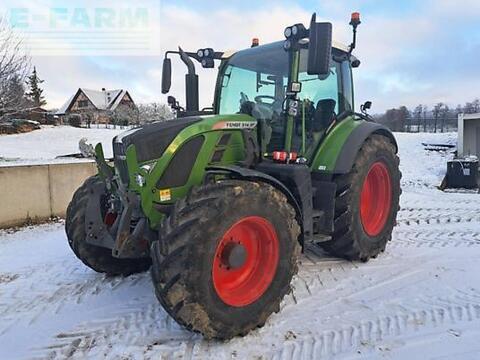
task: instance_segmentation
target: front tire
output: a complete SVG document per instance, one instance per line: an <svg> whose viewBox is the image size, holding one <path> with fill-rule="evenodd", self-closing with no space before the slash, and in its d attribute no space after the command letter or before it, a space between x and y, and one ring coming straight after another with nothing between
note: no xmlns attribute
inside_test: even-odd
<svg viewBox="0 0 480 360"><path fill-rule="evenodd" d="M320 243L323 248L333 255L351 260L366 261L384 251L387 243L391 238L392 232L395 225L401 191L400 182L399 160L394 146L389 139L383 136L374 134L367 138L358 153L352 169L348 174L337 176L334 180L337 185L335 207L334 230L331 241Z"/></svg>
<svg viewBox="0 0 480 360"><path fill-rule="evenodd" d="M151 263L150 259L119 259L112 256L112 251L109 249L92 245L86 242L85 221L85 213L89 199L93 187L104 183L97 174L96 176L89 177L80 188L75 193L67 209L66 215L65 228L69 244L76 256L86 265L97 272L109 275L121 275L126 276L130 274L147 271Z"/></svg>
<svg viewBox="0 0 480 360"><path fill-rule="evenodd" d="M168 313L179 323L189 329L203 334L206 338L229 339L238 335L244 335L254 328L263 326L270 314L279 310L281 300L290 289L290 282L297 269L297 259L300 249L298 239L300 228L295 218L295 211L282 193L267 184L243 181L228 180L194 188L186 199L179 200L161 228L159 240L153 243L151 251L153 261L151 271L157 297Z"/></svg>

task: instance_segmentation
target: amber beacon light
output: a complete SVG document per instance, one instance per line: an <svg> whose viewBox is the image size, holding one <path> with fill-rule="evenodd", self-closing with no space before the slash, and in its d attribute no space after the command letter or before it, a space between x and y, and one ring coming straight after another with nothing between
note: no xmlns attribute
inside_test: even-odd
<svg viewBox="0 0 480 360"><path fill-rule="evenodd" d="M353 12L351 15L351 20L350 25L356 26L360 24L361 22L360 17L360 13L358 12Z"/></svg>

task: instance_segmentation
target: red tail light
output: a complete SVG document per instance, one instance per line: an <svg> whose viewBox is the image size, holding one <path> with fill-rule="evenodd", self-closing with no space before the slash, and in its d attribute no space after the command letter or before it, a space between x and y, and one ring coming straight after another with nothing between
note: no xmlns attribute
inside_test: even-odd
<svg viewBox="0 0 480 360"><path fill-rule="evenodd" d="M273 160L281 162L285 162L287 159L287 152L281 151L274 151L273 154Z"/></svg>
<svg viewBox="0 0 480 360"><path fill-rule="evenodd" d="M283 162L293 162L297 160L298 156L299 155L295 152L290 152L290 153L283 151L274 151L273 154L273 159L274 161Z"/></svg>

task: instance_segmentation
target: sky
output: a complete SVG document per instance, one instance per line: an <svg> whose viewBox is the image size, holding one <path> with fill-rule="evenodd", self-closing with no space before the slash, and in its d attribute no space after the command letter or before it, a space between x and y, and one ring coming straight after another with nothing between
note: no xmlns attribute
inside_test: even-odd
<svg viewBox="0 0 480 360"><path fill-rule="evenodd" d="M92 89L128 89L136 103L165 102L165 96L160 92L163 52L181 47L186 50L195 51L200 48L210 47L220 51L250 47L252 37L259 37L261 44L283 39L284 27L300 22L307 24L313 11L319 20L333 22L335 40L348 45L351 41L351 29L348 24L351 12L359 11L362 17L355 54L363 63L354 72L357 109L366 99L373 102L372 112L376 113L403 105L413 108L420 103L432 107L435 103L444 102L452 107L480 96L480 28L477 24L480 14L480 0L428 0L418 1L370 0L344 1L340 0L260 1L181 0L177 1L128 0L38 0L34 2L25 0L1 0L0 11L16 29L42 80L48 108L58 108L80 87ZM212 101L216 71L199 69L201 98L201 105L208 106ZM173 60L172 93L183 103L185 69L182 63Z"/></svg>

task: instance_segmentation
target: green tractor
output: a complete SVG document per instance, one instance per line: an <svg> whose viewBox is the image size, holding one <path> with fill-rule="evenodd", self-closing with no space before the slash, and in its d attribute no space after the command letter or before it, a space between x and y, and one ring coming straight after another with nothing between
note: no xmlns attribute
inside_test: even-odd
<svg viewBox="0 0 480 360"><path fill-rule="evenodd" d="M171 83L171 55L179 55L186 67L186 106L182 107L173 96L167 98L177 116L176 120L147 124L125 132L113 139L113 163L106 161L100 143L95 148L98 175L90 178L77 190L67 210L66 231L70 245L77 257L93 270L111 275L127 275L150 269L156 295L164 308L178 323L209 338L228 339L262 326L271 314L279 311L282 298L290 291L290 283L298 268L297 263L301 249L318 245L332 255L350 260L366 261L382 252L391 237L399 204L401 174L395 138L388 129L374 122L366 113L371 104L365 102L360 113L354 112L352 70L361 64L352 54L356 41L356 29L360 21L358 12L352 16L353 42L348 48L332 44L332 24L317 22L314 13L308 28L298 23L285 29L285 40L260 46L255 40L250 48L233 53L219 52L207 47L196 52L167 51L163 65L162 92L168 94ZM206 68L214 68L217 60L219 64L213 107L200 110L198 84L194 60Z"/></svg>

